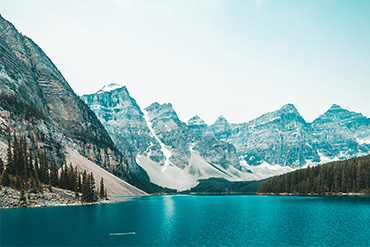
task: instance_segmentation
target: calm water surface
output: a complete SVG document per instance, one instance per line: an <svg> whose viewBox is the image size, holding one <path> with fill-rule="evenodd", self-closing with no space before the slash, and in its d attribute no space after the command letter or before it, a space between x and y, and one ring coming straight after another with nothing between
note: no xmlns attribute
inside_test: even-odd
<svg viewBox="0 0 370 247"><path fill-rule="evenodd" d="M306 197L272 196L153 196L133 199L129 201L114 204L83 206L39 208L9 209L0 210L1 229L0 246L14 245L21 246L27 245L44 246L73 245L77 246L92 245L117 246L145 246L149 245L166 246L213 246L217 245L238 246L304 245L327 246L370 246L370 197ZM127 233L135 231L134 235L111 236L110 233Z"/></svg>

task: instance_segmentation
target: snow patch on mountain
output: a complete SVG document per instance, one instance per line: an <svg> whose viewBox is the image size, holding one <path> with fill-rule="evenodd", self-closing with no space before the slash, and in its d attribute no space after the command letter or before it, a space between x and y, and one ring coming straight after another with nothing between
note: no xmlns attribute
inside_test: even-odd
<svg viewBox="0 0 370 247"><path fill-rule="evenodd" d="M151 182L160 186L168 188L175 189L179 191L184 191L196 186L198 184L196 177L191 175L180 168L172 164L168 164L165 170L159 163L155 162L145 155L137 155L136 162L148 173Z"/></svg>
<svg viewBox="0 0 370 247"><path fill-rule="evenodd" d="M159 163L153 161L146 155L137 155L136 162L148 173L151 182L161 186L182 191L195 187L200 179L208 179L213 177L220 178L224 178L230 181L237 181L254 180L253 175L249 173L245 173L238 170L234 167L230 166L226 169L217 164L210 164L200 155L198 151L195 151L190 148L191 154L190 162L186 167L182 169L170 163L166 166L165 170Z"/></svg>
<svg viewBox="0 0 370 247"><path fill-rule="evenodd" d="M357 138L359 139L357 139L357 143L361 145L368 144L370 145L370 137L362 139Z"/></svg>
<svg viewBox="0 0 370 247"><path fill-rule="evenodd" d="M151 125L150 120L148 114L149 113L145 110L143 110L144 116L144 118L151 133L156 140L157 140L161 147L161 150L163 154L165 157L165 161L163 169L165 170L170 165L170 161L169 160L172 155L172 154L170 150L159 138L155 133Z"/></svg>
<svg viewBox="0 0 370 247"><path fill-rule="evenodd" d="M251 180L258 180L265 179L269 177L275 176L290 172L295 170L295 168L287 167L289 166L271 165L264 161L261 165L255 166L248 165L248 164L245 160L241 160L240 162L242 166L251 171L253 173L245 173L246 175L246 181Z"/></svg>
<svg viewBox="0 0 370 247"><path fill-rule="evenodd" d="M340 159L337 157L329 157L325 155L319 151L317 151L318 154L320 158L320 163L323 164L332 162L337 161Z"/></svg>
<svg viewBox="0 0 370 247"><path fill-rule="evenodd" d="M207 179L211 177L222 177L227 179L227 178L231 179L232 177L221 167L217 165L213 164L213 166L208 163L203 157L201 157L198 151L191 150L191 158L189 164L184 170L186 172L198 178L199 179Z"/></svg>
<svg viewBox="0 0 370 247"><path fill-rule="evenodd" d="M104 85L102 89L101 89L96 93L98 94L106 92L114 91L115 90L123 87L123 86L117 83L111 83L107 85Z"/></svg>

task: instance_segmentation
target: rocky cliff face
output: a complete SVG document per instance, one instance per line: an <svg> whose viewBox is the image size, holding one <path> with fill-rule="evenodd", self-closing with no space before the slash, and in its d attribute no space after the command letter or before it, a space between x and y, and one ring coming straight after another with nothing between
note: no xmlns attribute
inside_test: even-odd
<svg viewBox="0 0 370 247"><path fill-rule="evenodd" d="M151 181L162 186L182 190L195 186L198 179L214 176L237 180L242 179L239 174L242 174L235 148L226 142L221 141L210 135L201 135L194 129L190 127L179 119L171 104L164 104L154 103L142 111L133 98L131 98L126 88L111 84L94 94L81 96L84 100L94 111L106 128L119 149L131 148L136 154L136 161L147 171ZM230 168L234 173L229 173ZM196 124L196 118L192 124Z"/></svg>
<svg viewBox="0 0 370 247"><path fill-rule="evenodd" d="M250 165L256 166L266 162L273 165L277 164L282 166L299 167L305 164L307 160L314 162L319 162L320 160L315 150L311 145L314 139L311 133L311 128L304 120L292 104L288 104L276 111L265 114L258 118L247 123L239 124L229 124L225 118L221 117L212 125L208 129L208 133L213 133L216 138L229 142L235 146L239 157Z"/></svg>
<svg viewBox="0 0 370 247"><path fill-rule="evenodd" d="M215 163L226 169L230 166L239 167L239 163L236 155L236 151L234 147L226 142L220 141L210 135L199 135L191 128L179 119L171 104L164 104L162 105L155 103L145 109L150 123L155 134L159 139L162 142L173 150L170 161L183 169L189 162L191 150L198 151L205 160L211 164Z"/></svg>
<svg viewBox="0 0 370 247"><path fill-rule="evenodd" d="M126 88L114 83L105 86L95 94L85 95L81 97L91 108L105 127L112 138L117 148L124 153L129 164L139 172L136 163L136 154L148 153L150 147L152 151L150 156L155 160L163 160L164 158L163 154L159 153L160 147L153 136L150 135L150 131L144 118L144 115L137 103L129 94Z"/></svg>
<svg viewBox="0 0 370 247"><path fill-rule="evenodd" d="M365 155L370 152L370 119L359 113L352 112L341 108L339 105L333 104L330 109L313 121L311 125L316 141L315 146L320 157L323 162L329 160L342 159Z"/></svg>
<svg viewBox="0 0 370 247"><path fill-rule="evenodd" d="M370 119L365 117L361 114L352 112L341 108L337 105L333 105L329 110L311 123L307 123L300 115L295 107L291 104L287 104L280 109L276 111L265 114L258 118L246 123L238 124L231 124L222 116L212 125L207 128L203 133L212 134L218 139L225 141L234 145L237 151L238 156L244 163L254 166L261 165L264 161L271 165L275 165L286 166L296 168L301 167L307 164L315 164L327 162L333 160L349 158L364 155L370 153L370 127L369 123Z"/></svg>
<svg viewBox="0 0 370 247"><path fill-rule="evenodd" d="M162 186L183 190L194 186L199 179L214 177L221 177L231 180L247 180L264 178L286 172L306 165L323 163L328 161L353 157L370 153L370 130L369 119L360 114L348 111L334 105L324 114L312 123L307 123L292 104L285 105L278 110L265 114L258 118L246 123L236 124L230 123L221 115L215 123L209 126L198 116L194 116L185 123L180 120L171 104L164 104L154 103L142 111L134 99L130 97L126 88L118 85L109 85L94 94L82 96L86 103L93 109L109 132L119 149L132 149L136 155L136 160L148 173L151 181Z"/></svg>
<svg viewBox="0 0 370 247"><path fill-rule="evenodd" d="M25 134L31 145L47 148L58 160L60 164L65 160L66 146L74 147L82 154L101 166L111 171L116 170L121 177L129 177L129 170L126 162L121 153L116 151L112 139L95 115L89 108L73 91L57 68L41 49L32 40L18 32L12 24L0 16L0 138L4 140L9 131Z"/></svg>

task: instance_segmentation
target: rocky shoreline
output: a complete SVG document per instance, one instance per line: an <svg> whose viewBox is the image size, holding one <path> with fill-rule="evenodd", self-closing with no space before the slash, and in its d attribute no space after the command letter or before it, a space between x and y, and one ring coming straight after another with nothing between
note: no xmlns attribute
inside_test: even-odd
<svg viewBox="0 0 370 247"><path fill-rule="evenodd" d="M83 203L76 197L76 193L68 190L65 190L53 187L52 192L50 192L45 186L43 193L31 193L29 190L24 193L25 200L21 200L21 192L11 188L7 187L1 186L0 195L0 209L11 208L34 207L66 206L81 205L95 204L108 203L114 202L110 200L101 200L97 202L91 203Z"/></svg>

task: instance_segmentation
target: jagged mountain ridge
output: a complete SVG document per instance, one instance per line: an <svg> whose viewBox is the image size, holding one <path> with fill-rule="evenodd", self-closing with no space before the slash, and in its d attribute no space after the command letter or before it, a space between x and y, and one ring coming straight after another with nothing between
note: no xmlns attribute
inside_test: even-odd
<svg viewBox="0 0 370 247"><path fill-rule="evenodd" d="M311 127L313 128L315 137L318 138L317 149L321 157L325 159L326 158L332 159L338 157L341 159L354 157L368 154L370 150L370 118L368 118L359 113L356 113L342 108L338 105L334 104L327 111L312 122Z"/></svg>
<svg viewBox="0 0 370 247"><path fill-rule="evenodd" d="M299 167L305 165L306 161L319 162L319 157L311 145L314 139L311 133L310 127L300 115L296 108L292 104L288 104L276 111L264 114L260 117L246 123L238 124L230 124L225 118L221 117L213 124L208 127L206 133L213 133L216 138L226 141L232 144L236 147L239 158L249 164L254 166L262 164L264 161L273 165L277 164L282 166Z"/></svg>
<svg viewBox="0 0 370 247"><path fill-rule="evenodd" d="M145 172L135 163L130 164L116 148L109 134L93 112L73 91L63 76L50 59L31 39L19 33L15 27L0 15L0 139L5 140L9 132L25 135L30 146L47 149L50 156L56 159L60 165L65 161L68 155L66 147L72 148L95 163L109 171L115 171L121 178L130 179L132 171L137 170L146 176Z"/></svg>
<svg viewBox="0 0 370 247"><path fill-rule="evenodd" d="M164 104L154 103L142 111L134 99L130 97L125 86L118 88L116 84L110 84L94 94L85 95L81 97L94 111L108 131L119 149L124 149L128 144L136 153L136 160L147 172L152 182L162 186L180 190L187 189L196 185L198 179L212 177L225 177L236 180L242 180L242 167L240 167L235 148L226 142L220 141L210 135L199 135L186 124L179 119L171 104ZM104 90L104 88L114 88L114 90Z"/></svg>
<svg viewBox="0 0 370 247"><path fill-rule="evenodd" d="M307 123L301 116L296 108L291 104L287 104L278 110L264 114L260 117L245 123L238 124L230 123L222 116L218 118L214 124L206 127L202 126L202 133L210 134L211 132L217 138L229 142L235 146L240 160L250 165L256 166L266 162L272 165L278 165L298 168L308 164L313 164L324 163L329 161L348 158L364 155L370 153L370 119L360 114L343 109L339 106L334 104L330 109L311 123Z"/></svg>
<svg viewBox="0 0 370 247"><path fill-rule="evenodd" d="M184 123L178 117L171 104L164 104L154 103L142 111L134 99L130 97L126 88L118 85L104 86L115 89L107 92L101 90L94 94L82 96L85 101L94 110L108 130L113 139L122 139L132 145L137 155L136 161L148 172L152 182L168 187L180 189L191 186L202 177L224 177L230 180L237 178L248 180L265 178L307 165L319 163L366 154L370 152L369 119L360 114L341 109L340 117L333 117L332 108L339 108L334 105L328 112L318 118L312 123L307 123L292 104L288 104L275 111L264 114L260 117L246 123L236 124L228 122L225 117L221 116L209 127L199 116L195 116ZM345 145L339 145L336 138L327 138L338 131L338 126L346 126L343 130L342 144L354 143L357 139L357 144L348 149ZM119 109L103 103L111 101L122 103ZM357 134L355 139L351 136L348 132ZM189 174L195 176L189 183ZM351 121L346 124L337 121ZM228 169L234 169L230 176ZM332 126L336 126L336 130L332 130ZM216 163L218 167L211 167ZM124 100L118 99L123 96ZM124 147L122 143L118 146Z"/></svg>

